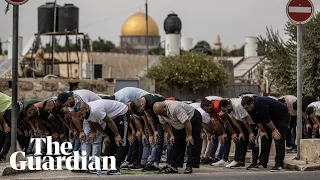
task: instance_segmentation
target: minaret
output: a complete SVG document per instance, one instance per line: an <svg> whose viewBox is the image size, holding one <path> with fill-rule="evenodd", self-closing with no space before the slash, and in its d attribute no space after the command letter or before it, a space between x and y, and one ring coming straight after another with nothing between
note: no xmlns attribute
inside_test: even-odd
<svg viewBox="0 0 320 180"><path fill-rule="evenodd" d="M181 36L181 32L182 24L180 19L177 14L176 14L173 13L168 15L164 22L164 29L166 33L165 46L165 55L168 56L173 55L171 56L180 55Z"/></svg>
<svg viewBox="0 0 320 180"><path fill-rule="evenodd" d="M215 41L215 46L216 50L220 51L221 55L222 58L223 56L223 52L221 40L220 35L217 35L216 42Z"/></svg>
<svg viewBox="0 0 320 180"><path fill-rule="evenodd" d="M220 35L217 35L215 45L216 50L221 50L222 49L222 45Z"/></svg>

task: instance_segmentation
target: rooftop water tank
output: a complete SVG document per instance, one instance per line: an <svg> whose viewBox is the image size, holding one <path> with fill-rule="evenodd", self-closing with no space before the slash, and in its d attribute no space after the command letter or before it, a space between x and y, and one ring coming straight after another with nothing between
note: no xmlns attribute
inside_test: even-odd
<svg viewBox="0 0 320 180"><path fill-rule="evenodd" d="M39 34L43 33L54 32L54 11L55 3L51 2L47 2L47 3L39 7L38 8L38 32ZM61 6L57 5L56 4L57 15L59 12L59 10ZM56 30L57 30L58 19L57 17Z"/></svg>
<svg viewBox="0 0 320 180"><path fill-rule="evenodd" d="M59 16L58 31L61 32L70 31L74 32L78 32L79 26L79 8L75 6L72 4L65 4L64 6L59 9Z"/></svg>
<svg viewBox="0 0 320 180"><path fill-rule="evenodd" d="M164 29L167 35L168 34L180 34L182 27L182 23L180 19L177 14L176 14L173 13L168 15L164 22Z"/></svg>

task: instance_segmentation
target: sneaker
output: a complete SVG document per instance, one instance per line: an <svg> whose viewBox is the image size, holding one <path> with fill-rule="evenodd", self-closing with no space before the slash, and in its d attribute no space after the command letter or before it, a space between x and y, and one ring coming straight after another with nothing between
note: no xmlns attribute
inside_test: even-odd
<svg viewBox="0 0 320 180"><path fill-rule="evenodd" d="M185 171L184 169L184 174L191 174L193 172L192 167L186 167Z"/></svg>
<svg viewBox="0 0 320 180"><path fill-rule="evenodd" d="M141 164L137 164L135 165L131 168L130 169L130 170L139 171L137 170L141 170L146 166L144 166Z"/></svg>
<svg viewBox="0 0 320 180"><path fill-rule="evenodd" d="M202 163L205 164L209 164L211 161L212 163L212 159L211 159L208 157L204 159Z"/></svg>
<svg viewBox="0 0 320 180"><path fill-rule="evenodd" d="M121 175L120 170L116 169L118 170L111 170L107 172L107 175Z"/></svg>
<svg viewBox="0 0 320 180"><path fill-rule="evenodd" d="M145 171L143 172L148 171L159 171L160 169L160 168L152 164L153 165L149 165L148 163L148 165L144 167L142 171Z"/></svg>
<svg viewBox="0 0 320 180"><path fill-rule="evenodd" d="M283 167L281 166L276 166L278 165L274 166L271 170L271 172L277 172L284 171Z"/></svg>
<svg viewBox="0 0 320 180"><path fill-rule="evenodd" d="M211 166L222 167L226 167L224 166L228 165L228 162L224 161L225 160L221 160L215 163L211 163Z"/></svg>
<svg viewBox="0 0 320 180"><path fill-rule="evenodd" d="M97 170L96 173L98 176L101 176L102 172L101 170Z"/></svg>
<svg viewBox="0 0 320 180"><path fill-rule="evenodd" d="M121 164L120 168L123 169L127 169L130 163L127 161L125 161L125 162Z"/></svg>
<svg viewBox="0 0 320 180"><path fill-rule="evenodd" d="M230 168L238 163L237 161L232 161L230 164L226 165L226 168Z"/></svg>
<svg viewBox="0 0 320 180"><path fill-rule="evenodd" d="M235 169L240 168L244 168L245 167L245 163L241 162L239 162L233 166L229 167Z"/></svg>
<svg viewBox="0 0 320 180"><path fill-rule="evenodd" d="M246 170L250 170L256 166L258 165L254 163L250 164L246 169Z"/></svg>
<svg viewBox="0 0 320 180"><path fill-rule="evenodd" d="M0 155L0 161L6 161L6 156L2 155Z"/></svg>
<svg viewBox="0 0 320 180"><path fill-rule="evenodd" d="M263 169L264 168L266 168L262 165L258 165L260 164L257 165L254 167L250 169L254 171L259 171Z"/></svg>
<svg viewBox="0 0 320 180"><path fill-rule="evenodd" d="M221 160L217 158L211 159L213 158L210 158L211 162L209 164L215 163L219 161Z"/></svg>

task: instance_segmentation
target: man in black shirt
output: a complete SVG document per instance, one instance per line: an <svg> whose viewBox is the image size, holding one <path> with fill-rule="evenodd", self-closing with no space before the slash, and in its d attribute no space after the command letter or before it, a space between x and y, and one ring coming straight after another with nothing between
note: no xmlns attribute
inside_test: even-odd
<svg viewBox="0 0 320 180"><path fill-rule="evenodd" d="M164 138L164 131L161 124L160 124L158 116L154 113L153 109L153 105L157 102L161 102L166 100L165 98L159 95L152 94L148 94L143 96L139 99L133 101L130 105L131 110L136 114L138 115L139 114L142 119L147 119L147 121L152 129L153 135L148 134L149 138L148 137L150 145L151 144L155 144L151 153L149 162L147 163L146 167L143 168L144 171L155 171L159 170L159 164L161 157L163 148Z"/></svg>
<svg viewBox="0 0 320 180"><path fill-rule="evenodd" d="M244 96L241 103L245 110L256 117L252 118L260 129L266 129L267 136L261 139L261 151L259 159L259 164L253 169L258 170L267 167L272 140L271 135L275 140L276 150L275 165L271 171L274 172L278 171L283 170L285 153L285 143L287 130L290 120L290 116L289 111L286 105L276 100L269 97L260 97L256 96L252 97Z"/></svg>

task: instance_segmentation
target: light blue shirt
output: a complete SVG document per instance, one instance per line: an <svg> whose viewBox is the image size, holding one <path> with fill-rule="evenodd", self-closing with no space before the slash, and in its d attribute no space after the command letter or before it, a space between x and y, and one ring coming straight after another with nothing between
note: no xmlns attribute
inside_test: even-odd
<svg viewBox="0 0 320 180"><path fill-rule="evenodd" d="M115 100L126 104L130 101L132 101L136 99L138 99L145 95L150 94L148 92L138 88L132 87L126 87L114 93L115 99Z"/></svg>

